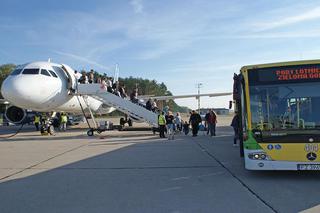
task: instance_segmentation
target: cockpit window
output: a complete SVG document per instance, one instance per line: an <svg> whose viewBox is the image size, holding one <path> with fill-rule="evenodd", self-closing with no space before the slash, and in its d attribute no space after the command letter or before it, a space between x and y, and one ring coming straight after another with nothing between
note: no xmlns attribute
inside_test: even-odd
<svg viewBox="0 0 320 213"><path fill-rule="evenodd" d="M22 73L23 74L39 74L39 69L24 69Z"/></svg>
<svg viewBox="0 0 320 213"><path fill-rule="evenodd" d="M49 71L53 77L58 78L58 77L55 72L54 72L50 70Z"/></svg>
<svg viewBox="0 0 320 213"><path fill-rule="evenodd" d="M21 73L22 69L14 69L16 70L12 71L11 75L19 75Z"/></svg>
<svg viewBox="0 0 320 213"><path fill-rule="evenodd" d="M43 75L50 76L51 77L47 70L43 69L41 69L41 74Z"/></svg>

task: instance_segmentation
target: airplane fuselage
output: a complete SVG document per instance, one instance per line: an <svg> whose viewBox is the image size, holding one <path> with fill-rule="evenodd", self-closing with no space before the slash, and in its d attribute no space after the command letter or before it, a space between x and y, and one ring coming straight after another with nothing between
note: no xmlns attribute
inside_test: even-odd
<svg viewBox="0 0 320 213"><path fill-rule="evenodd" d="M91 97L78 97L71 93L71 88L76 89L77 84L77 80L74 74L74 70L69 67L70 66L46 62L34 62L27 64L18 66L4 81L2 85L1 92L4 98L10 102L11 104L24 109L28 109L41 112L60 111L78 113L76 112L81 112L80 102L84 109L90 107L91 110L96 111L102 106L102 102Z"/></svg>

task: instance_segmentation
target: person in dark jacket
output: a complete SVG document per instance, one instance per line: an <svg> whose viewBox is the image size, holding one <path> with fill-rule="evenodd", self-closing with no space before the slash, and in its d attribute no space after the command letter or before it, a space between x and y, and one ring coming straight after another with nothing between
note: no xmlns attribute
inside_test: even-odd
<svg viewBox="0 0 320 213"><path fill-rule="evenodd" d="M201 116L194 110L193 110L190 117L189 122L191 124L192 128L192 132L193 136L192 134L193 137L197 136L199 128L199 123L203 122L202 121Z"/></svg>
<svg viewBox="0 0 320 213"><path fill-rule="evenodd" d="M233 127L234 131L234 141L233 146L238 146L237 141L238 140L240 139L239 134L240 136L240 127L239 123L240 119L239 121L239 116L237 112L236 112L232 120L231 125Z"/></svg>
<svg viewBox="0 0 320 213"><path fill-rule="evenodd" d="M207 122L208 122L208 129L209 131L211 136L216 136L216 128L217 118L216 113L212 110L210 110Z"/></svg>
<svg viewBox="0 0 320 213"><path fill-rule="evenodd" d="M209 133L209 128L208 121L210 113L210 111L209 109L205 115L205 127L207 131L207 136Z"/></svg>
<svg viewBox="0 0 320 213"><path fill-rule="evenodd" d="M152 101L150 98L146 103L146 109L150 111L152 110Z"/></svg>
<svg viewBox="0 0 320 213"><path fill-rule="evenodd" d="M183 125L183 132L186 134L184 135L188 135L189 131L189 124L186 120L185 123Z"/></svg>

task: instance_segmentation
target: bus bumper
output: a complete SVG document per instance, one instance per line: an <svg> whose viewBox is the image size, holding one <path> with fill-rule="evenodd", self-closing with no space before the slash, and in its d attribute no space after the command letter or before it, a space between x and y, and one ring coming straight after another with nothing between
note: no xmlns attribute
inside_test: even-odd
<svg viewBox="0 0 320 213"><path fill-rule="evenodd" d="M320 170L320 162L310 162L280 161L274 161L270 159L261 160L259 159L250 159L249 157L250 153L251 155L255 153L262 153L265 151L261 150L248 150L244 149L245 168L248 170Z"/></svg>

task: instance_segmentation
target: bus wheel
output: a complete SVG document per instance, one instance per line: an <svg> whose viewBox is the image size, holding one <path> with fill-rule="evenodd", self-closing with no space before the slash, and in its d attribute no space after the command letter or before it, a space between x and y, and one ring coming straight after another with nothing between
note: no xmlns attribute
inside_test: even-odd
<svg viewBox="0 0 320 213"><path fill-rule="evenodd" d="M94 131L91 129L87 131L87 135L91 137L92 136L94 135Z"/></svg>

